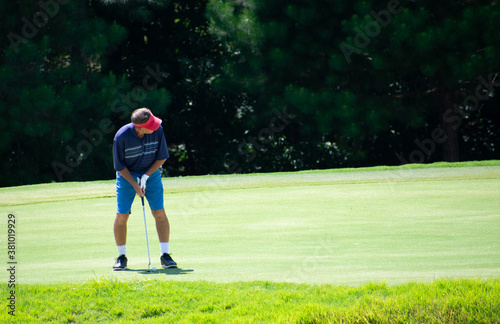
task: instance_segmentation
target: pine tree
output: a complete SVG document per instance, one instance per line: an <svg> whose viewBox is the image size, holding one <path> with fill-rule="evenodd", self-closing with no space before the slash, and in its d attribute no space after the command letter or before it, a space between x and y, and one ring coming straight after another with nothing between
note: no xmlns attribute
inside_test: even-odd
<svg viewBox="0 0 500 324"><path fill-rule="evenodd" d="M234 2L213 0L211 15L214 32L232 49L236 58L227 70L226 78L251 93L256 102L256 120L266 120L259 115L269 115L272 109L287 109L289 113L297 116L295 125L285 130L288 151L296 151L295 156L288 155L289 161L302 160L302 165L308 168L381 164L392 164L441 160L455 161L459 159L458 146L464 145L467 138L477 136L487 145L476 145L476 156L488 156L498 137L493 130L500 122L499 115L491 112L494 103L495 77L500 68L498 60L499 45L494 39L500 29L499 8L497 2L481 1L410 2L391 0L341 2L335 1L256 1ZM489 84L478 91L479 103L465 101L483 83ZM470 125L473 121L477 127L481 123L489 125L485 130L472 132ZM469 119L470 113L481 114L479 118Z"/></svg>
<svg viewBox="0 0 500 324"><path fill-rule="evenodd" d="M0 185L4 186L54 181L108 178L113 175L110 156L112 139L116 127L110 119L112 98L121 92L127 92L129 87L125 79L112 73L102 73L106 54L124 40L126 33L123 28L93 16L87 1L42 1L38 2L22 1L15 2L1 1L1 26L4 37L0 44L2 51L0 58L0 110L2 115L0 129L2 140L0 146L2 158Z"/></svg>
<svg viewBox="0 0 500 324"><path fill-rule="evenodd" d="M240 93L229 93L221 94L216 87L218 77L229 53L221 45L220 41L208 33L209 24L206 15L207 0L191 0L187 1L130 1L102 2L96 9L101 17L109 21L116 21L127 29L128 37L110 57L108 69L117 73L127 73L134 84L141 84L147 66L153 67L163 73L163 79L159 86L166 88L171 94L171 104L166 108L154 104L150 107L164 120L164 127L171 156L165 166L169 173L174 175L218 173L225 172L226 153L238 149L232 142L234 138L243 135L238 126L238 109L242 106L245 99Z"/></svg>
<svg viewBox="0 0 500 324"><path fill-rule="evenodd" d="M437 3L428 1L413 3L392 1L374 3L370 11L365 10L359 18L353 17L343 21L344 31L351 35L345 43L355 46L356 37L361 41L363 33L368 40L366 48L358 48L360 53L351 53L352 61L347 71L364 69L368 71L369 90L376 94L381 104L389 103L398 105L390 114L403 114L410 110L418 113L412 119L419 120L426 130L424 138L415 138L414 157L400 155L401 162L423 162L431 160L459 161L460 157L459 147L469 135L461 125L466 123L470 112L486 114L495 90L493 79L500 69L500 63L495 59L500 53L500 47L494 39L500 27L500 7L496 2L482 1L446 1ZM369 36L370 26L378 26L379 31L373 37ZM491 143L495 142L495 137L481 138ZM342 59L337 55L331 58L335 63ZM442 157L436 156L436 151L442 151ZM339 66L340 70L345 69L345 64ZM422 146L423 140L428 144Z"/></svg>

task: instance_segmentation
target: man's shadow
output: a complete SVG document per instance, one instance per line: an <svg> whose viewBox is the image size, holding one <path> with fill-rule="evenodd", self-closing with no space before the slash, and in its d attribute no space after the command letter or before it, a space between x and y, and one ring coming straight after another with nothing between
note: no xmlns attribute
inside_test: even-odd
<svg viewBox="0 0 500 324"><path fill-rule="evenodd" d="M125 269L125 271L131 272L135 272L139 274L147 275L154 274L177 275L185 275L194 272L194 270L192 269L172 268L168 268L164 269L165 268L161 268L156 270L155 271L146 269Z"/></svg>

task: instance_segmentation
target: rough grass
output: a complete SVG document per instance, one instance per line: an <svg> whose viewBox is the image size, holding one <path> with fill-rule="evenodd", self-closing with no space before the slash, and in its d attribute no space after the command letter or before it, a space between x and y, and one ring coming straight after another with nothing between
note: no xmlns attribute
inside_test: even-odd
<svg viewBox="0 0 500 324"><path fill-rule="evenodd" d="M113 273L111 267L115 251L112 234L112 223L115 210L113 181L35 185L0 189L0 215L16 214L16 317L8 315L8 271L3 271L0 289L0 323L313 323L500 323L500 199L500 161L462 163L294 172L259 175L225 175L164 179L167 209L174 229L172 242L174 257L181 267L176 270L164 270L151 274L144 271L146 263L142 209L136 205L129 224L129 266L135 270ZM153 223L150 216L149 227L152 256L158 255ZM7 256L7 244L0 248L1 255ZM4 216L1 226L6 234L7 224Z"/></svg>
<svg viewBox="0 0 500 324"><path fill-rule="evenodd" d="M5 323L223 323L500 323L500 280L440 280L433 283L409 283L392 287L384 283L370 283L358 287L264 282L213 283L204 281L186 282L169 282L158 280L149 280L133 282L122 282L110 280L94 280L79 284L33 285L21 285L18 289L18 303L15 317L8 315L7 308L1 307L0 322ZM3 297L7 292L3 285L0 291Z"/></svg>

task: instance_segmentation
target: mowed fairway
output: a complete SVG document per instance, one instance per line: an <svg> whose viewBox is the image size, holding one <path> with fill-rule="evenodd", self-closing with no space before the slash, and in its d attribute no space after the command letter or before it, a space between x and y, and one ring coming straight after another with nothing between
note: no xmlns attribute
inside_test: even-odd
<svg viewBox="0 0 500 324"><path fill-rule="evenodd" d="M7 238L7 214L12 213L16 219L16 239L17 283L82 282L91 279L141 280L146 279L228 282L261 280L266 281L304 283L327 283L337 285L359 285L369 282L385 282L391 285L415 281L430 282L438 279L469 278L500 278L500 163L492 162L482 166L461 164L450 167L384 167L360 169L249 175L226 175L164 179L166 211L171 225L171 253L179 268L147 273L147 254L142 209L139 198L135 200L128 228L128 246L129 271L116 272L110 271L117 254L112 230L115 212L114 181L78 183L49 184L0 189L0 209L4 242ZM153 218L146 206L152 265L159 268L160 251ZM7 263L7 244L2 244L0 252ZM8 282L8 272L2 271L2 282Z"/></svg>

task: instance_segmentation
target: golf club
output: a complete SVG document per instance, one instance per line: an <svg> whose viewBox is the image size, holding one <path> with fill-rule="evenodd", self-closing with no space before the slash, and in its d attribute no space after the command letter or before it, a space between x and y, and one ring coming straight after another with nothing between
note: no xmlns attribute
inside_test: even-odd
<svg viewBox="0 0 500 324"><path fill-rule="evenodd" d="M147 227L145 210L144 197L141 197L141 199L143 211L144 220L146 237L147 246L148 256L148 272L150 272L151 271L150 266L151 266L150 253L148 236Z"/></svg>

